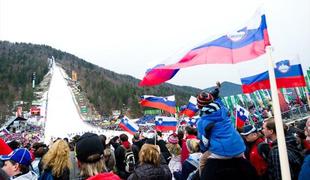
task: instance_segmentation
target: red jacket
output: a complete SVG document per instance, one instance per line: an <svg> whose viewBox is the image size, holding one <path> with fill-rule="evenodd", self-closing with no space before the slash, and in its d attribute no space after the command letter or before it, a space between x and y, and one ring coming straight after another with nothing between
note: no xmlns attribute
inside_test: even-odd
<svg viewBox="0 0 310 180"><path fill-rule="evenodd" d="M305 149L308 150L310 150L310 142L305 139L304 141L303 139L303 144Z"/></svg>
<svg viewBox="0 0 310 180"><path fill-rule="evenodd" d="M102 173L95 176L90 177L86 180L101 180L105 179L110 180L121 180L117 175L111 172L105 172L107 173Z"/></svg>
<svg viewBox="0 0 310 180"><path fill-rule="evenodd" d="M258 175L261 176L265 174L267 170L268 166L267 162L263 159L263 157L259 154L258 149L258 144L263 142L265 141L261 138L258 138L252 146L250 150L249 159L251 163L255 168L257 172Z"/></svg>
<svg viewBox="0 0 310 180"><path fill-rule="evenodd" d="M181 161L182 165L183 163L189 156L189 152L186 145L186 141L189 139L196 139L198 138L194 135L188 135L184 138L186 139L182 139L182 144L181 157Z"/></svg>

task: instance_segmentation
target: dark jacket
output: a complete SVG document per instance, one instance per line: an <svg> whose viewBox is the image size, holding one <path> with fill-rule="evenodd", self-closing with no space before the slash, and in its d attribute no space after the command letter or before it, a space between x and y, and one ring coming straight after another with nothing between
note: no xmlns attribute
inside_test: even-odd
<svg viewBox="0 0 310 180"><path fill-rule="evenodd" d="M206 165L202 171L200 179L215 180L225 180L229 179L234 180L232 179L241 180L257 180L258 178L255 168L250 164L250 162L243 158L221 159L214 159L210 158L209 160L208 158Z"/></svg>
<svg viewBox="0 0 310 180"><path fill-rule="evenodd" d="M123 179L127 179L127 178L130 174L125 171L125 162L124 164L125 159L125 155L126 151L124 147L125 146L119 145L121 146L118 146L114 153L115 153L116 167L118 176ZM130 148L131 150L131 147Z"/></svg>
<svg viewBox="0 0 310 180"><path fill-rule="evenodd" d="M154 165L148 164L141 164L143 165L138 165L136 169L134 171L129 177L128 180L142 180L140 179L147 180L170 180L172 179L172 175L168 166L166 165L161 164L159 167L155 167Z"/></svg>
<svg viewBox="0 0 310 180"><path fill-rule="evenodd" d="M300 168L302 164L302 156L301 154L295 145L295 139L291 136L286 136L285 139L287 147L287 151L290 169L291 177L293 180L298 178L298 174L300 170ZM269 153L268 162L268 170L269 178L275 180L281 180L281 174L280 161L277 140L272 143L272 147Z"/></svg>
<svg viewBox="0 0 310 180"><path fill-rule="evenodd" d="M69 179L70 175L70 171L69 168L65 168L60 176L56 177L57 176L52 175L54 180L69 180L70 178ZM45 169L41 175L39 179L41 180L45 180L49 178L48 177L49 175L47 174L52 174L52 172L50 168L46 169Z"/></svg>

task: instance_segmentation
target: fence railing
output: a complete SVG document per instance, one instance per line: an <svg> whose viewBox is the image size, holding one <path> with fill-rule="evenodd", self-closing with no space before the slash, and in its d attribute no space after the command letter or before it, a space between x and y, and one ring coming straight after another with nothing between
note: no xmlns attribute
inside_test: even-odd
<svg viewBox="0 0 310 180"><path fill-rule="evenodd" d="M294 121L303 119L310 116L310 110L307 104L302 106L297 106L291 107L289 111L282 112L282 118L285 123L291 122Z"/></svg>

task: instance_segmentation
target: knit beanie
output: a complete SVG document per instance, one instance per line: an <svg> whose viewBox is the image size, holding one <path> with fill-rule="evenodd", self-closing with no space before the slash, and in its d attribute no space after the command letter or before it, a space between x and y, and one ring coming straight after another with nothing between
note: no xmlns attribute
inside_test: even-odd
<svg viewBox="0 0 310 180"><path fill-rule="evenodd" d="M178 138L177 134L176 133L172 133L174 134L169 135L168 140L169 143L174 144L178 144L179 139Z"/></svg>
<svg viewBox="0 0 310 180"><path fill-rule="evenodd" d="M206 106L212 102L213 102L214 99L212 95L209 93L203 91L203 92L200 93L197 97L197 105L199 109L201 109Z"/></svg>

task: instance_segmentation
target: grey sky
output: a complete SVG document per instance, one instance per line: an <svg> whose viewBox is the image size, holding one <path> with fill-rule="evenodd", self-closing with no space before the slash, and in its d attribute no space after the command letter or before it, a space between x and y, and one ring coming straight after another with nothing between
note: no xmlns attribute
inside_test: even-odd
<svg viewBox="0 0 310 180"><path fill-rule="evenodd" d="M304 0L233 0L200 0L190 0L186 1L178 0L95 0L90 1L72 0L0 0L0 40L6 40L14 42L28 42L49 45L53 47L73 54L90 62L118 73L131 75L137 78L142 79L147 68L159 63L176 62L188 50L198 44L242 27L254 13L257 8L263 4L266 13L268 29L271 42L277 54L298 54L305 70L310 64L310 20L310 0ZM167 82L179 85L187 85L202 88L214 85L216 80L225 80L240 83L238 72L229 65L205 65L183 69L173 79Z"/></svg>

